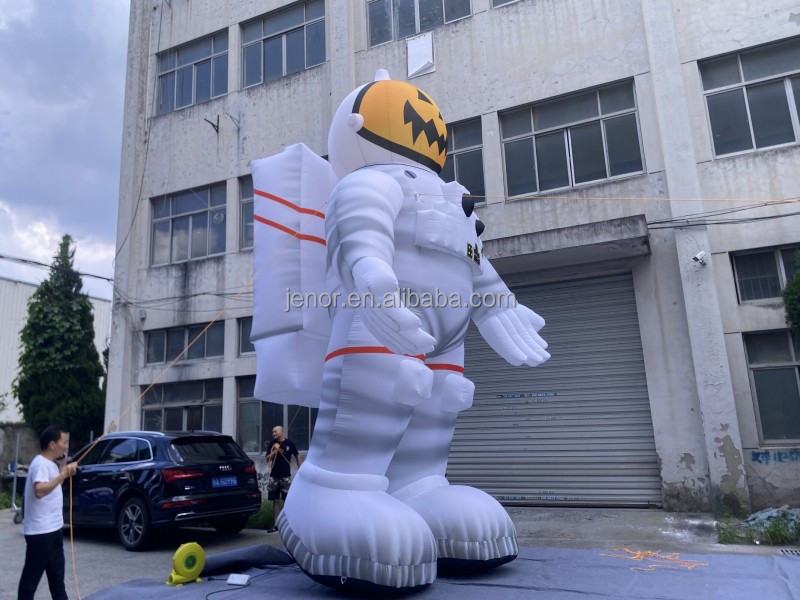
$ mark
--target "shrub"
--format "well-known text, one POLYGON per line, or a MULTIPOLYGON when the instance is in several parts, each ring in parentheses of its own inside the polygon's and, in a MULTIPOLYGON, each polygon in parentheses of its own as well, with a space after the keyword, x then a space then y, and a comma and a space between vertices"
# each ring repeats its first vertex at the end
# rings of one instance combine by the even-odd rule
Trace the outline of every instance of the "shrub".
POLYGON ((786 311, 786 323, 796 334, 800 335, 800 250, 795 254, 795 263, 798 269, 793 278, 787 282, 787 284, 782 293, 786 311))
POLYGON ((760 534, 761 539, 766 543, 773 545, 784 545, 797 542, 798 538, 797 534, 798 530, 797 524, 792 523, 785 515, 771 520, 766 524, 760 534))
POLYGON ((245 528, 256 529, 268 529, 274 526, 273 515, 273 506, 271 501, 262 502, 261 508, 258 512, 251 516, 245 528))

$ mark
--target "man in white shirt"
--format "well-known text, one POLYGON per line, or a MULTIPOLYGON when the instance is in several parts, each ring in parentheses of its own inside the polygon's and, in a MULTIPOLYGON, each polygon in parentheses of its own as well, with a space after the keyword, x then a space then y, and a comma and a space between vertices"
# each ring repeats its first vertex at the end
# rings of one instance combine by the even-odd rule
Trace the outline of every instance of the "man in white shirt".
POLYGON ((23 531, 26 541, 26 557, 18 589, 18 600, 32 600, 43 573, 47 573, 48 584, 53 600, 68 600, 64 583, 65 563, 63 545, 63 499, 61 483, 76 473, 77 462, 66 464, 66 460, 69 443, 69 433, 62 427, 52 426, 45 429, 40 436, 41 453, 34 458, 29 467, 24 496, 25 513, 23 531))

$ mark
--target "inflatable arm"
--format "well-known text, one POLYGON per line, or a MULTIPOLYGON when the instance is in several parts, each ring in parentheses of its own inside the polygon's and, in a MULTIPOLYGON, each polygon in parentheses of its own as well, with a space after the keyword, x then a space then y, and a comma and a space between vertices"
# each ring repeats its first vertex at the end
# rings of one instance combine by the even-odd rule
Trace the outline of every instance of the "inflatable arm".
POLYGON ((495 296, 491 307, 481 305, 473 309, 472 318, 482 336, 497 353, 512 365, 518 366, 524 364, 531 366, 537 366, 550 358, 550 354, 546 351, 547 342, 536 333, 545 325, 544 319, 525 306, 517 303, 488 260, 484 258, 482 273, 473 279, 474 291, 484 297, 488 294, 495 296))
POLYGON ((329 261, 337 272, 347 294, 357 293, 361 313, 369 330, 381 343, 394 352, 404 354, 423 354, 432 350, 436 340, 423 330, 419 318, 401 304, 398 280, 391 265, 394 259, 394 224, 403 203, 403 193, 396 181, 383 173, 368 169, 357 171, 343 178, 332 193, 325 225, 329 261))

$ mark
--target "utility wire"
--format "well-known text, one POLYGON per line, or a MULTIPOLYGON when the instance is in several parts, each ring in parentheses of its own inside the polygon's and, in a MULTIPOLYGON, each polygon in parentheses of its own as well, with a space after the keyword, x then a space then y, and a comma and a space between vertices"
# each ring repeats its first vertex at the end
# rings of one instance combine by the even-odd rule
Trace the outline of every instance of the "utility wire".
POLYGON ((800 211, 788 213, 778 215, 770 215, 758 217, 749 217, 730 219, 708 220, 704 219, 696 220, 675 220, 677 222, 652 225, 648 224, 648 228, 653 230, 662 229, 709 226, 720 225, 728 225, 743 224, 785 218, 800 215, 800 211))
MULTIPOLYGON (((38 268, 51 269, 55 269, 61 271, 66 271, 67 269, 50 264, 43 263, 38 261, 2 254, 0 254, 0 259, 38 268)), ((78 271, 71 269, 76 273, 82 277, 90 277, 106 281, 113 284, 113 278, 106 277, 78 271)))
POLYGON ((647 224, 652 225, 680 221, 695 219, 711 216, 718 216, 762 208, 768 206, 797 203, 798 199, 787 199, 782 202, 760 202, 756 204, 746 206, 721 209, 696 213, 689 213, 676 217, 671 217, 664 219, 654 219, 647 224))

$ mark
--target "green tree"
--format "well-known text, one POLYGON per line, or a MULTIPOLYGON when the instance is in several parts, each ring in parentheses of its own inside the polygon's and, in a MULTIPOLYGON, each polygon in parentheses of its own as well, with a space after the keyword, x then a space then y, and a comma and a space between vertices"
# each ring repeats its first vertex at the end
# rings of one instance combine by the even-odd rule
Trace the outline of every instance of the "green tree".
POLYGON ((89 439, 90 430, 99 435, 103 425, 104 403, 100 382, 104 374, 94 342, 92 306, 88 297, 81 292, 82 283, 80 276, 73 267, 72 237, 64 235, 50 269, 49 277, 41 284, 28 301, 28 317, 21 334, 21 351, 18 372, 12 386, 12 392, 17 398, 25 421, 38 431, 52 424, 61 424, 71 432, 71 448, 76 449, 89 439))
POLYGON ((786 310, 786 322, 790 329, 794 331, 796 335, 800 335, 800 250, 795 255, 795 264, 797 268, 795 274, 788 282, 782 293, 783 298, 786 310))

